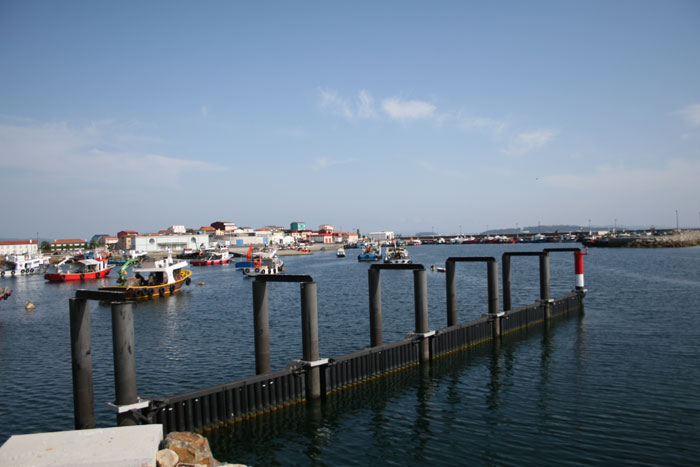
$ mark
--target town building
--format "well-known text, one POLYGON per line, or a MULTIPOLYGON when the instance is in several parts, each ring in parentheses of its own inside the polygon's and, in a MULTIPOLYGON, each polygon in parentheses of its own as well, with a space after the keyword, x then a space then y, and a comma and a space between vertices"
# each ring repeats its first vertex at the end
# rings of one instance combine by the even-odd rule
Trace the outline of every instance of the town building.
POLYGON ((85 240, 81 239, 57 239, 50 243, 50 248, 52 251, 67 250, 72 250, 89 249, 89 242, 85 240))
POLYGON ((186 249, 198 250, 202 250, 210 247, 209 235, 205 234, 143 234, 131 236, 131 248, 125 248, 130 250, 150 252, 171 250, 173 252, 179 252, 186 249))
POLYGON ((303 222, 292 222, 290 225, 290 230, 293 231, 303 231, 307 229, 306 224, 303 222))
POLYGON ((210 224, 211 227, 215 229, 215 235, 223 235, 234 232, 238 229, 237 225, 233 222, 217 221, 210 224))
POLYGON ((15 240, 13 241, 0 241, 0 256, 14 255, 25 254, 38 254, 38 245, 37 240, 15 240))
POLYGON ((368 239, 373 242, 386 243, 390 243, 394 240, 395 236, 394 232, 384 231, 386 232, 371 232, 367 234, 368 239))

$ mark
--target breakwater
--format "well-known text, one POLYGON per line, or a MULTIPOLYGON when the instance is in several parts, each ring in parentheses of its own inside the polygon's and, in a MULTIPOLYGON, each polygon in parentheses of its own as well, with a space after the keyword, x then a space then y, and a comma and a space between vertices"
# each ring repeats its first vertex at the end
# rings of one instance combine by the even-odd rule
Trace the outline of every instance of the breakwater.
POLYGON ((616 236, 604 237, 593 240, 583 242, 585 246, 598 247, 639 248, 667 248, 690 247, 700 245, 700 231, 692 230, 679 231, 681 232, 666 233, 662 235, 655 235, 632 237, 624 237, 616 236))

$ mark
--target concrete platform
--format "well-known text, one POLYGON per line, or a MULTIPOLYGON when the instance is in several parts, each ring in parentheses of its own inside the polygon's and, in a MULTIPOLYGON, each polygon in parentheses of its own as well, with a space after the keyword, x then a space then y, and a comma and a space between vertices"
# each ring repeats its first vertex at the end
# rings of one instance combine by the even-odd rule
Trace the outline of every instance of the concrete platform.
POLYGON ((156 466, 156 456, 160 442, 163 438, 161 424, 120 427, 20 435, 12 435, 0 448, 0 466, 26 467, 35 466, 67 467, 71 466, 128 467, 156 466))

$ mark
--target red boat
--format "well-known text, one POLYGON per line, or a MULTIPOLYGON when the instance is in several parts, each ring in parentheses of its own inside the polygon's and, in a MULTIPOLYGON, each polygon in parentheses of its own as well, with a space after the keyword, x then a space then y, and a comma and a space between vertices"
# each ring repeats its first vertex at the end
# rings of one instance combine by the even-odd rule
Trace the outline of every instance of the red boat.
POLYGON ((218 265, 222 264, 226 264, 231 261, 233 255, 227 251, 221 251, 207 254, 204 258, 198 259, 190 260, 190 265, 197 266, 218 265))
POLYGON ((109 265, 106 258, 93 259, 87 258, 88 259, 72 258, 58 264, 49 268, 49 271, 44 276, 46 280, 53 282, 93 280, 106 277, 114 267, 109 265))

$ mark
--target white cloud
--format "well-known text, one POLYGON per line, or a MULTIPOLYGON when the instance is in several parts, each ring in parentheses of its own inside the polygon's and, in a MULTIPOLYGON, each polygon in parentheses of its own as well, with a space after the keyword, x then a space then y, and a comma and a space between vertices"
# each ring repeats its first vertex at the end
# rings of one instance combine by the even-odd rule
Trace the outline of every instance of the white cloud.
POLYGON ((357 114, 359 118, 376 118, 376 112, 374 108, 374 101, 372 97, 366 90, 362 89, 358 94, 357 101, 357 114))
POLYGON ((684 118, 687 123, 693 127, 700 127, 700 104, 694 104, 686 107, 673 113, 679 115, 684 118))
POLYGON ((382 100, 382 108, 384 111, 390 118, 402 120, 409 119, 417 119, 433 117, 436 107, 428 102, 412 100, 403 100, 396 97, 393 97, 382 100))
MULTIPOLYGON (((82 128, 74 127, 64 122, 42 124, 15 121, 14 123, 0 123, 0 165, 8 169, 16 169, 34 173, 37 177, 42 176, 53 183, 62 183, 81 179, 87 174, 100 174, 102 181, 107 184, 111 181, 116 185, 126 182, 131 183, 142 179, 144 184, 151 183, 160 185, 166 183, 166 178, 172 182, 183 173, 194 170, 215 171, 224 171, 226 168, 197 160, 191 160, 144 152, 136 152, 126 148, 128 138, 111 122, 94 123, 82 128), (147 177, 142 174, 158 174, 154 177, 147 177)), ((135 140, 138 146, 141 138, 135 140)))
POLYGON ((519 156, 541 148, 548 144, 556 135, 557 131, 553 129, 539 129, 534 131, 522 132, 515 137, 515 140, 503 151, 508 155, 519 156))
POLYGON ((458 125, 461 128, 465 130, 473 130, 490 131, 497 134, 501 133, 506 129, 508 125, 506 121, 485 117, 466 117, 460 119, 458 125))
POLYGON ((333 159, 326 157, 318 157, 314 162, 312 168, 314 171, 318 171, 326 169, 333 166, 349 164, 353 162, 353 159, 342 159, 344 160, 333 159))
POLYGON ((354 114, 351 108, 349 101, 341 96, 334 90, 321 88, 319 91, 320 103, 321 108, 329 111, 334 114, 348 119, 353 118, 354 114))

